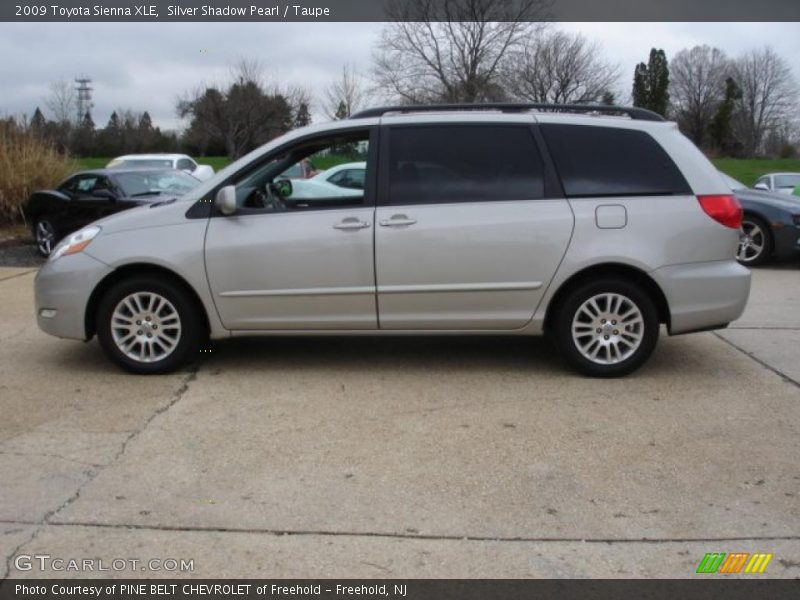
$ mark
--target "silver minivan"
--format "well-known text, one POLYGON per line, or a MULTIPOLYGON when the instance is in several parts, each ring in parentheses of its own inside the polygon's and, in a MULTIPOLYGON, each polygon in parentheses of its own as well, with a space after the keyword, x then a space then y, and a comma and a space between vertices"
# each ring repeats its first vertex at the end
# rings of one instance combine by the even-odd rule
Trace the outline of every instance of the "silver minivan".
POLYGON ((238 160, 182 198, 127 211, 99 221, 68 237, 55 249, 36 277, 36 314, 40 328, 52 335, 86 341, 96 335, 111 360, 133 373, 169 372, 195 356, 208 337, 316 334, 505 334, 551 336, 566 361, 585 375, 608 377, 628 374, 644 363, 654 349, 662 323, 670 335, 721 328, 740 316, 748 298, 751 274, 735 260, 742 210, 715 168, 672 124, 645 110, 628 107, 506 105, 395 107, 368 110, 349 119, 297 129, 238 160), (363 186, 299 194, 284 173, 309 158, 318 169, 355 161, 367 163, 363 186))

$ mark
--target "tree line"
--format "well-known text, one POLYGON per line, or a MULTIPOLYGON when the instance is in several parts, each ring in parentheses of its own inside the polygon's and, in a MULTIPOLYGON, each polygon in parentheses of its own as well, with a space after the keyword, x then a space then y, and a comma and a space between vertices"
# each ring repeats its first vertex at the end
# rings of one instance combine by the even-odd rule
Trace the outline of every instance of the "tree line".
POLYGON ((176 114, 188 123, 180 135, 155 128, 147 112, 116 111, 104 128, 97 129, 88 111, 78 123, 71 121, 55 86, 48 102, 50 120, 37 108, 29 124, 32 129, 77 155, 113 155, 131 152, 182 151, 200 155, 226 155, 234 159, 283 133, 311 122, 312 104, 329 119, 343 119, 369 104, 388 103, 415 104, 442 103, 523 102, 566 104, 628 104, 648 108, 674 121, 691 140, 711 155, 736 157, 795 156, 798 142, 798 88, 787 61, 766 45, 729 58, 723 50, 703 45, 687 48, 668 58, 663 49, 653 48, 646 60, 635 66, 629 93, 623 89, 621 68, 604 58, 601 46, 580 33, 568 32, 547 21, 549 0, 450 0, 444 3, 427 0, 388 0, 387 9, 390 21, 384 25, 374 50, 371 69, 363 74, 348 64, 327 84, 316 104, 307 89, 268 83, 258 62, 243 60, 233 69, 228 83, 202 86, 187 92, 176 104, 176 114))

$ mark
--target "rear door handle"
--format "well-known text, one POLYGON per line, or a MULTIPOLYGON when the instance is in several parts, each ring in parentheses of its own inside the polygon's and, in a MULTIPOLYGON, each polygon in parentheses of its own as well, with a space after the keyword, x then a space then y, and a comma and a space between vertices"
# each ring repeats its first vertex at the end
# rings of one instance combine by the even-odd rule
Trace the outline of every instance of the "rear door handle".
POLYGON ((379 221, 379 225, 386 227, 390 227, 407 226, 412 225, 418 222, 414 219, 410 218, 404 214, 397 214, 388 219, 379 221))
POLYGON ((370 223, 366 221, 362 221, 357 218, 353 217, 349 217, 344 219, 340 222, 334 225, 333 224, 333 228, 341 230, 357 230, 366 228, 370 227, 370 223))

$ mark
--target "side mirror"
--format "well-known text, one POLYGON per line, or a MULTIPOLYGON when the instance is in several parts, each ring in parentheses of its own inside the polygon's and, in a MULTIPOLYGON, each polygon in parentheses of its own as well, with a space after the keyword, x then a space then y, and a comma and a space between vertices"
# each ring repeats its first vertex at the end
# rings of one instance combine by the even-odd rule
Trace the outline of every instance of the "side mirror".
POLYGON ((290 179, 281 179, 275 182, 275 187, 279 195, 283 198, 287 198, 291 196, 293 192, 293 185, 290 179))
POLYGON ((236 209, 236 190, 235 186, 232 185, 226 186, 220 189, 217 194, 215 200, 215 206, 224 216, 229 216, 235 213, 236 209))
POLYGON ((759 190, 765 191, 769 191, 769 187, 764 183, 756 183, 753 187, 754 189, 759 190))

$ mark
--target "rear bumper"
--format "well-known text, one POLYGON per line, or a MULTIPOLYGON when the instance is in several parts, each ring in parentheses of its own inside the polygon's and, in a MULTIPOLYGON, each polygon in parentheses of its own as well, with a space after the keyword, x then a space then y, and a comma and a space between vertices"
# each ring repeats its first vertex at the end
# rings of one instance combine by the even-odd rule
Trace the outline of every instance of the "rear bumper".
POLYGON ((63 257, 55 261, 48 261, 37 274, 35 281, 35 306, 37 322, 41 330, 51 335, 64 338, 83 340, 87 339, 85 324, 86 307, 92 292, 96 286, 112 269, 106 265, 82 252, 72 255, 63 257))
POLYGON ((732 259, 728 261, 721 261, 675 265, 661 268, 651 273, 665 294, 670 310, 671 317, 669 331, 671 335, 725 327, 729 323, 740 317, 744 310, 749 296, 751 276, 749 270, 732 259))

